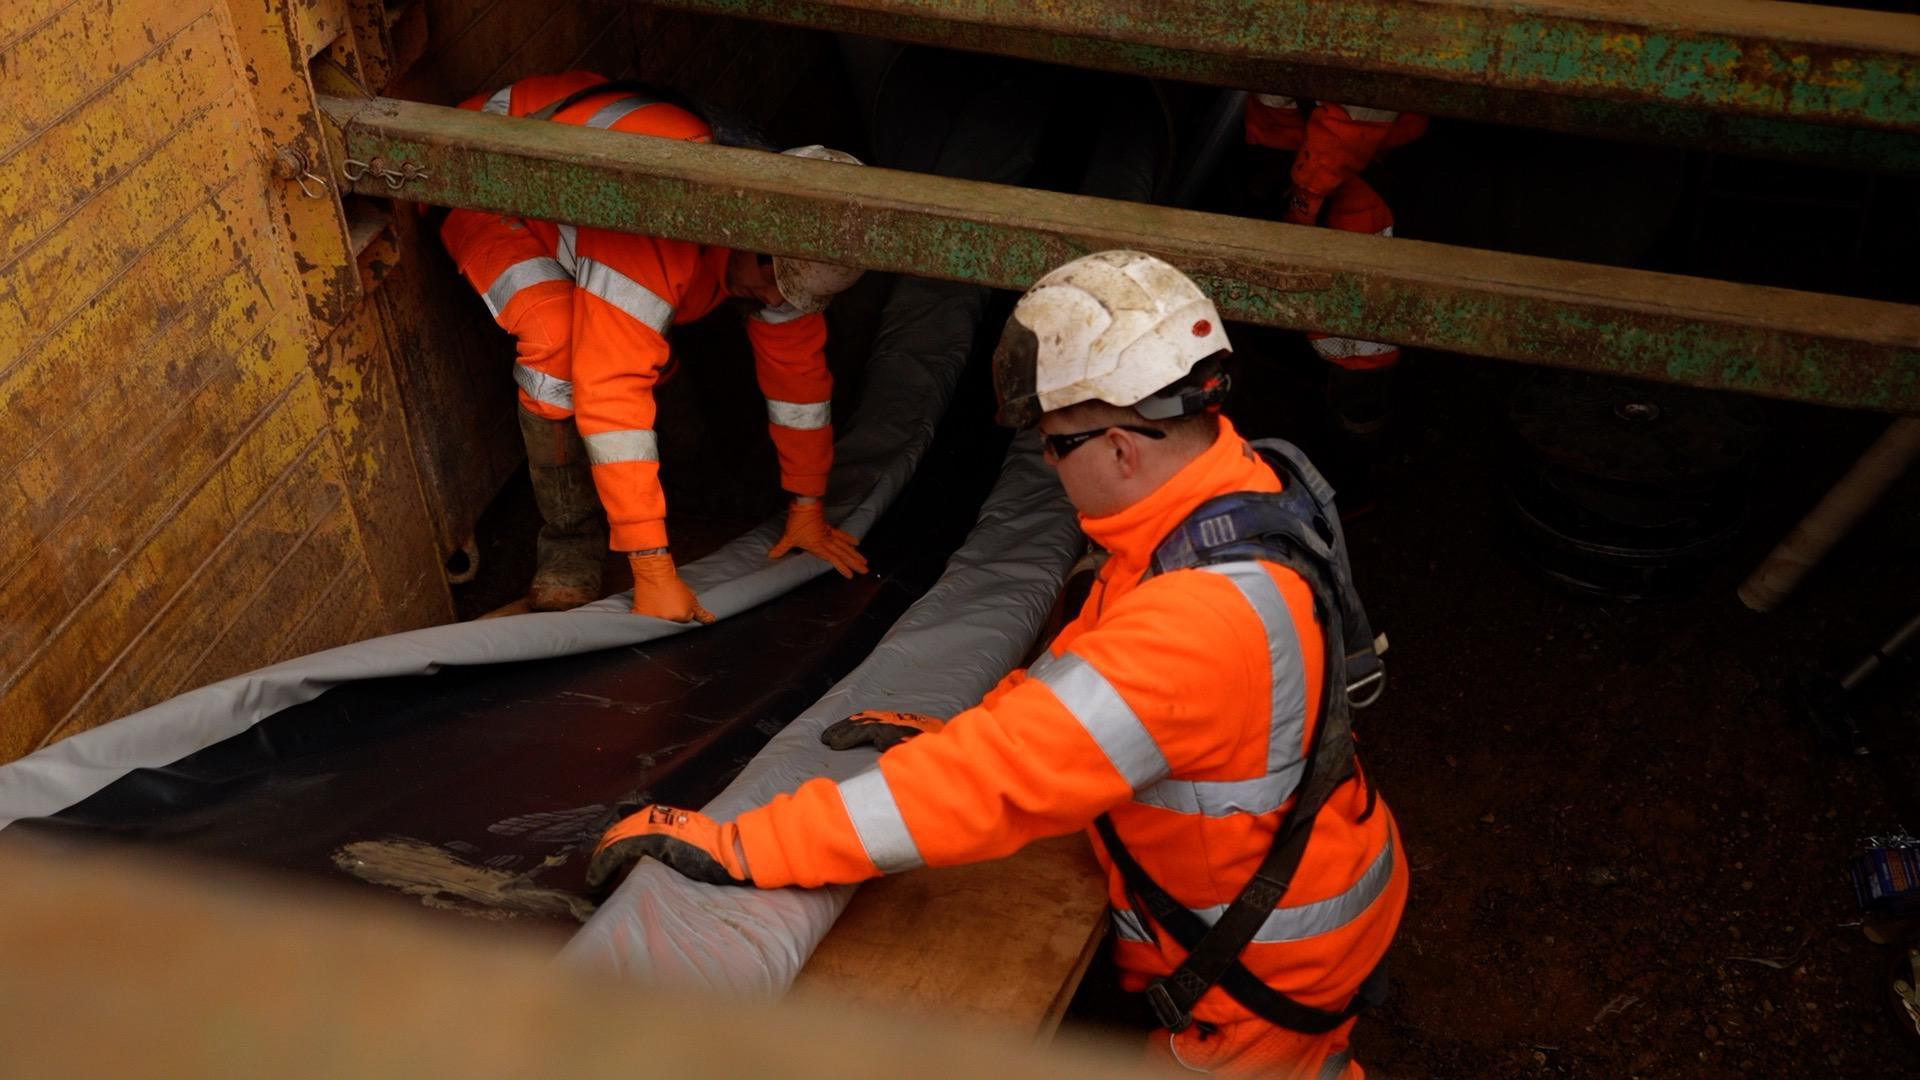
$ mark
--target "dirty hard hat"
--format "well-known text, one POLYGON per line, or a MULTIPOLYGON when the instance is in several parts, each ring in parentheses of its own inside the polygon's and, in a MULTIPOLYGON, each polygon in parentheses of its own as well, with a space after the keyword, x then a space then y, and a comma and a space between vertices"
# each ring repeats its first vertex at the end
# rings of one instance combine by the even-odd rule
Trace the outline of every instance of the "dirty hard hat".
MULTIPOLYGON (((788 306, 801 313, 811 313, 823 310, 834 296, 850 287, 864 271, 860 268, 785 256, 774 256, 772 262, 775 282, 788 306)), ((786 155, 860 165, 859 159, 848 153, 816 144, 792 148, 782 152, 786 155)))
POLYGON ((1216 409, 1226 396, 1227 382, 1218 362, 1231 349, 1215 306, 1192 280, 1160 258, 1134 251, 1106 251, 1082 257, 1042 276, 1020 300, 1007 324, 993 359, 999 423, 1016 428, 1033 425, 1043 413, 1092 400, 1132 408, 1151 419, 1170 419, 1216 409))

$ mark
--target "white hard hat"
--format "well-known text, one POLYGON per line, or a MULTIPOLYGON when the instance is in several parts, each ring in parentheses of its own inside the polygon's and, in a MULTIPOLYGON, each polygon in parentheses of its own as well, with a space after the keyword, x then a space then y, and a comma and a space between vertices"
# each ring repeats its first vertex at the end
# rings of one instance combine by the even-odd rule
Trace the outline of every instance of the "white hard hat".
POLYGON ((1195 414, 1218 405, 1228 389, 1216 359, 1231 349, 1216 307, 1191 279, 1161 259, 1144 253, 1123 250, 1094 253, 1066 264, 1042 276, 1017 303, 993 358, 1000 424, 1029 427, 1044 413, 1091 400, 1136 409, 1145 417, 1163 419, 1195 414), (1203 366, 1203 378, 1189 379, 1203 366))
MULTIPOLYGON (((810 260, 776 255, 771 261, 775 282, 788 306, 802 313, 811 313, 823 310, 834 296, 850 287, 863 273, 863 269, 810 260)), ((859 165, 864 163, 851 154, 816 144, 791 148, 781 152, 787 155, 859 165)))

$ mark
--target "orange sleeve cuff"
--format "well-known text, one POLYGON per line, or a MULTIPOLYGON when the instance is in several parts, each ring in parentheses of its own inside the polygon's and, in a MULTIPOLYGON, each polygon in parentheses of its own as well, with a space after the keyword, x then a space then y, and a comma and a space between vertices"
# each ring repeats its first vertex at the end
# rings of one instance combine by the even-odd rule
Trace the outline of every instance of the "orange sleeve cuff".
POLYGON ((793 795, 781 794, 763 806, 736 817, 741 848, 754 883, 760 888, 805 887, 858 883, 880 875, 860 841, 835 782, 823 777, 807 781, 793 795))
POLYGON ((611 524, 609 530, 609 549, 618 552, 629 552, 668 547, 668 535, 665 520, 652 520, 622 524, 611 524))
POLYGON ((831 426, 814 429, 796 429, 770 423, 769 427, 779 462, 782 488, 792 494, 817 497, 824 496, 833 460, 833 431, 831 426))

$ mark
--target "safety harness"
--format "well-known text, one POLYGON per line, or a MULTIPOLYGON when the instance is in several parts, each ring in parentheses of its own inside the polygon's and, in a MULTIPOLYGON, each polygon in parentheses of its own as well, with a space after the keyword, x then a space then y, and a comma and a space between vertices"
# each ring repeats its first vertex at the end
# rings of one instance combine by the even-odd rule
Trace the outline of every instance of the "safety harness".
MULTIPOLYGON (((1310 587, 1327 644, 1319 721, 1309 742, 1294 804, 1276 828, 1269 851, 1247 885, 1211 927, 1157 884, 1126 848, 1108 814, 1096 820, 1096 828, 1127 887, 1134 907, 1163 927, 1189 954, 1172 974, 1149 984, 1145 995, 1159 1022, 1176 1033, 1193 1025, 1193 1007, 1216 985, 1253 1013, 1278 1026, 1312 1035, 1330 1031, 1378 999, 1382 971, 1376 967, 1344 1010, 1328 1011, 1305 1005, 1266 984, 1240 963, 1239 957, 1288 890, 1311 836, 1314 820, 1334 790, 1358 774, 1351 732, 1351 713, 1360 690, 1372 690, 1358 705, 1372 704, 1384 685, 1384 664, 1355 589, 1332 489, 1299 449, 1277 438, 1250 443, 1284 479, 1281 493, 1236 493, 1210 499, 1182 521, 1156 549, 1146 577, 1202 566, 1258 560, 1282 565, 1300 575, 1310 587)), ((1375 797, 1370 786, 1364 818, 1372 812, 1375 797)))

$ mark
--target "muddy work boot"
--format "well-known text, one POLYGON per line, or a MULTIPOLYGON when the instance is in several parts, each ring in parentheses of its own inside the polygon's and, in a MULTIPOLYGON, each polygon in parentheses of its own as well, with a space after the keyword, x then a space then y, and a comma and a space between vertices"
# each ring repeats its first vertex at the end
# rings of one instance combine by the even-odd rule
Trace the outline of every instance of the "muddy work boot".
POLYGON ((527 595, 531 609, 545 611, 566 610, 600 599, 607 535, 605 517, 594 486, 584 445, 572 418, 551 421, 520 408, 519 415, 533 489, 543 523, 537 539, 536 569, 527 595))

